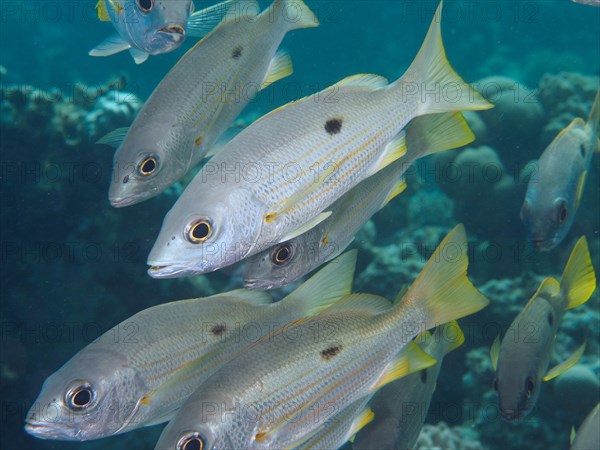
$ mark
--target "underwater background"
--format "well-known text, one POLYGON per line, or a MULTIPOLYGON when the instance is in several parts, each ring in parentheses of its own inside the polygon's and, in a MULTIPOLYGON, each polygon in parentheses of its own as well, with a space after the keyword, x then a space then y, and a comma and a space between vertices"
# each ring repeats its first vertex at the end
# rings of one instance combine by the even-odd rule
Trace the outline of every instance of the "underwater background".
MULTIPOLYGON (((586 340, 588 349, 576 367, 545 385, 534 412, 520 422, 503 422, 496 407, 489 348, 498 333, 505 330, 546 276, 559 277, 576 240, 586 235, 596 273, 600 273, 600 156, 595 155, 575 222, 563 243, 550 252, 536 253, 527 248, 525 231, 519 215, 532 165, 551 140, 575 117, 587 118, 600 82, 600 9, 563 0, 541 1, 445 1, 442 28, 448 59, 465 80, 473 83, 497 108, 466 115, 478 139, 468 147, 425 158, 409 171, 408 189, 364 226, 352 245, 360 250, 354 289, 393 298, 402 285, 413 281, 445 234, 458 222, 464 223, 470 240, 470 279, 492 302, 484 311, 459 321, 466 335, 465 344, 445 359, 418 448, 568 449, 571 425, 577 427, 600 398, 600 303, 598 289, 586 304, 565 314, 554 351, 559 362, 586 340)), ((241 265, 202 276, 159 281, 146 275, 146 259, 165 215, 190 177, 154 199, 123 209, 111 208, 107 196, 114 150, 93 143, 112 129, 129 125, 141 105, 169 69, 196 40, 190 38, 175 52, 153 57, 137 67, 126 52, 106 58, 92 58, 86 53, 113 31, 112 24, 97 21, 94 1, 1 1, 0 98, 1 310, 0 321, 0 449, 152 449, 164 425, 152 427, 97 441, 79 443, 38 440, 24 433, 24 418, 46 378, 89 342, 142 309, 168 301, 209 295, 242 286, 241 265)), ((358 73, 377 73, 394 81, 407 69, 421 43, 438 2, 424 1, 323 1, 306 1, 320 19, 321 27, 288 35, 282 44, 294 61, 294 74, 263 91, 244 111, 237 122, 245 126, 277 106, 318 91, 347 76, 358 73)))

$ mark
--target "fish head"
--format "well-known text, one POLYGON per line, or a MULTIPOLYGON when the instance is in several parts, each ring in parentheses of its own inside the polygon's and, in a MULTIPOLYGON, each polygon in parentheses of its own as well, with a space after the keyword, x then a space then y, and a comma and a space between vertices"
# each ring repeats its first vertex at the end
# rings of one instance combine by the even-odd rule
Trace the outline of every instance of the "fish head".
POLYGON ((122 432, 127 424, 135 423, 133 417, 138 408, 139 401, 145 390, 144 383, 134 369, 129 368, 125 357, 115 352, 105 350, 97 351, 84 351, 79 353, 45 381, 39 395, 27 414, 25 429, 29 434, 42 439, 51 439, 73 441, 81 441, 101 438, 122 432))
POLYGON ((125 25, 127 34, 137 48, 153 55, 169 52, 178 48, 185 39, 187 22, 193 7, 192 0, 130 0, 126 7, 126 14, 125 25))
POLYGON ((522 370, 514 365, 510 366, 499 366, 494 383, 494 389, 498 395, 500 413, 506 420, 511 421, 525 417, 533 408, 539 395, 541 382, 541 377, 533 367, 529 370, 522 370))
POLYGON ((184 405, 176 415, 163 430, 156 445, 155 450, 207 450, 231 448, 248 448, 248 445, 234 445, 234 440, 229 436, 236 436, 231 431, 235 426, 234 421, 228 420, 238 415, 234 406, 226 400, 199 396, 198 390, 184 405))
POLYGON ((152 114, 148 117, 141 118, 131 128, 123 142, 116 151, 113 161, 113 172, 109 192, 109 201, 113 207, 124 207, 144 201, 159 194, 172 185, 188 172, 193 162, 194 145, 188 135, 180 125, 171 126, 172 120, 168 117, 158 114, 152 114))
POLYGON ((299 238, 295 238, 275 245, 267 249, 256 255, 249 257, 245 268, 244 281, 244 286, 249 289, 276 289, 295 281, 313 268, 317 259, 317 255, 314 251, 312 261, 309 245, 314 242, 309 239, 304 239, 303 235, 299 238))
POLYGON ((257 240, 262 228, 265 207, 250 190, 243 188, 230 189, 220 184, 204 188, 202 181, 204 174, 201 170, 165 217, 161 230, 148 258, 149 275, 155 278, 171 278, 211 272, 238 262, 246 257, 257 245, 257 240))
POLYGON ((520 216, 527 230, 529 240, 538 251, 548 251, 560 244, 570 229, 574 214, 573 206, 564 196, 557 196, 552 199, 547 195, 542 194, 537 202, 530 199, 526 198, 521 209, 520 216))

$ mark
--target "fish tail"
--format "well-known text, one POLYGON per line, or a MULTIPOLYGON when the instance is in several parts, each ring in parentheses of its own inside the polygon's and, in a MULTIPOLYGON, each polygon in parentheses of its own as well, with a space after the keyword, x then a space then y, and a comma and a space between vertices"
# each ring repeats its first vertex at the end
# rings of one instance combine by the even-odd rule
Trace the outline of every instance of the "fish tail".
POLYGON ((458 224, 442 241, 404 297, 401 301, 394 303, 393 312, 399 323, 406 327, 406 317, 418 317, 422 322, 418 324, 422 329, 429 329, 474 313, 487 306, 489 300, 474 287, 466 275, 468 264, 466 233, 463 224, 458 224))
POLYGON ((309 7, 305 4, 303 0, 275 0, 271 7, 264 11, 261 15, 264 14, 269 15, 269 19, 281 20, 286 23, 288 30, 290 30, 320 26, 319 19, 309 7))
POLYGON ((400 92, 403 102, 415 99, 420 107, 416 115, 467 110, 485 110, 494 106, 486 100, 457 74, 451 66, 446 56, 442 40, 441 29, 442 7, 443 1, 440 2, 426 37, 414 61, 404 75, 391 85, 391 89, 395 89, 400 92))
POLYGON ((308 317, 318 313, 327 308, 333 304, 342 297, 351 294, 353 278, 357 256, 357 251, 353 250, 343 254, 329 263, 317 273, 302 284, 277 304, 284 308, 290 308, 297 311, 297 317, 308 317))
POLYGON ((584 303, 590 298, 596 287, 596 281, 594 269, 591 260, 588 245, 585 236, 582 236, 577 242, 573 250, 565 267, 561 280, 561 289, 567 300, 567 309, 572 309, 584 303))

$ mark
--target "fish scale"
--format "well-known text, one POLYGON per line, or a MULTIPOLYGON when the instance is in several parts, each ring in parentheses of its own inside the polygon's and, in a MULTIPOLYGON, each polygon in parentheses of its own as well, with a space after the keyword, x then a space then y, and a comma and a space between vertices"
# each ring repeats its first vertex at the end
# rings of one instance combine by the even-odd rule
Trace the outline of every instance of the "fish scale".
POLYGON ((26 430, 38 437, 83 440, 108 436, 163 422, 169 419, 195 389, 224 363, 240 354, 246 346, 275 327, 280 327, 294 320, 314 314, 328 306, 339 297, 350 292, 356 254, 351 251, 338 259, 335 265, 327 266, 281 301, 272 304, 269 294, 238 290, 211 297, 168 303, 144 310, 110 330, 78 353, 58 371, 49 377, 38 397, 37 404, 49 404, 64 411, 69 422, 54 421, 49 424, 35 416, 35 405, 28 415, 26 430), (70 383, 85 381, 93 387, 97 397, 95 405, 78 416, 56 399, 63 399, 70 383), (312 291, 327 288, 327 294, 317 295, 312 291), (115 418, 105 414, 106 410, 115 412, 115 418), (127 386, 121 386, 122 379, 127 381, 127 386))
POLYGON ((484 307, 488 302, 470 283, 466 277, 467 257, 466 252, 453 260, 441 257, 443 249, 450 245, 462 247, 466 242, 464 227, 458 226, 445 238, 402 300, 390 307, 389 302, 381 297, 358 294, 348 296, 318 315, 297 321, 264 337, 205 381, 180 410, 163 432, 156 449, 174 449, 177 442, 191 433, 198 433, 204 441, 204 448, 283 448, 303 442, 323 425, 327 419, 388 382, 423 364, 422 354, 414 354, 412 338, 425 329, 472 313, 484 307), (211 414, 207 414, 208 408, 214 408, 211 414), (246 414, 251 408, 252 418, 246 414), (403 353, 405 346, 411 352, 403 353))
POLYGON ((214 150, 218 140, 265 82, 271 82, 288 75, 292 69, 286 52, 276 53, 286 33, 292 29, 319 25, 317 21, 292 23, 284 19, 282 10, 291 0, 276 3, 257 16, 259 8, 255 1, 247 0, 233 5, 221 23, 184 55, 161 81, 143 107, 115 154, 113 178, 109 194, 113 206, 127 206, 157 195, 177 181, 204 158, 209 150, 214 150), (139 164, 148 154, 156 156, 158 169, 149 176, 138 173, 139 164), (127 182, 122 181, 126 173, 129 177, 127 182))
POLYGON ((266 248, 307 231, 325 218, 329 206, 356 185, 402 156, 394 140, 409 121, 417 116, 433 113, 486 109, 492 106, 469 88, 452 69, 446 59, 441 39, 440 22, 441 4, 418 55, 405 74, 391 85, 383 77, 367 74, 351 76, 324 91, 276 109, 254 123, 231 140, 208 162, 187 187, 163 221, 161 230, 148 258, 149 274, 157 278, 182 276, 213 271, 260 252, 266 248), (199 242, 190 239, 188 232, 198 220, 210 223, 210 233, 199 242), (451 100, 424 98, 421 90, 410 96, 406 93, 425 86, 430 89, 443 87, 451 100), (256 176, 243 176, 243 169, 253 167, 256 176))

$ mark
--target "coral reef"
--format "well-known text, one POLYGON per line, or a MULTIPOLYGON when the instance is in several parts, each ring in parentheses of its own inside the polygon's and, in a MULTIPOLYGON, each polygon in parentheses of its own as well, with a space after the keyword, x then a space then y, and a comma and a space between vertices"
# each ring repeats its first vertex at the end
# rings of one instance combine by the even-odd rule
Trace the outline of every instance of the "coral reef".
POLYGON ((476 432, 470 428, 464 427, 449 427, 445 422, 440 422, 434 425, 430 424, 425 424, 415 446, 415 450, 444 450, 448 449, 465 450, 482 450, 485 448, 479 440, 476 432))

